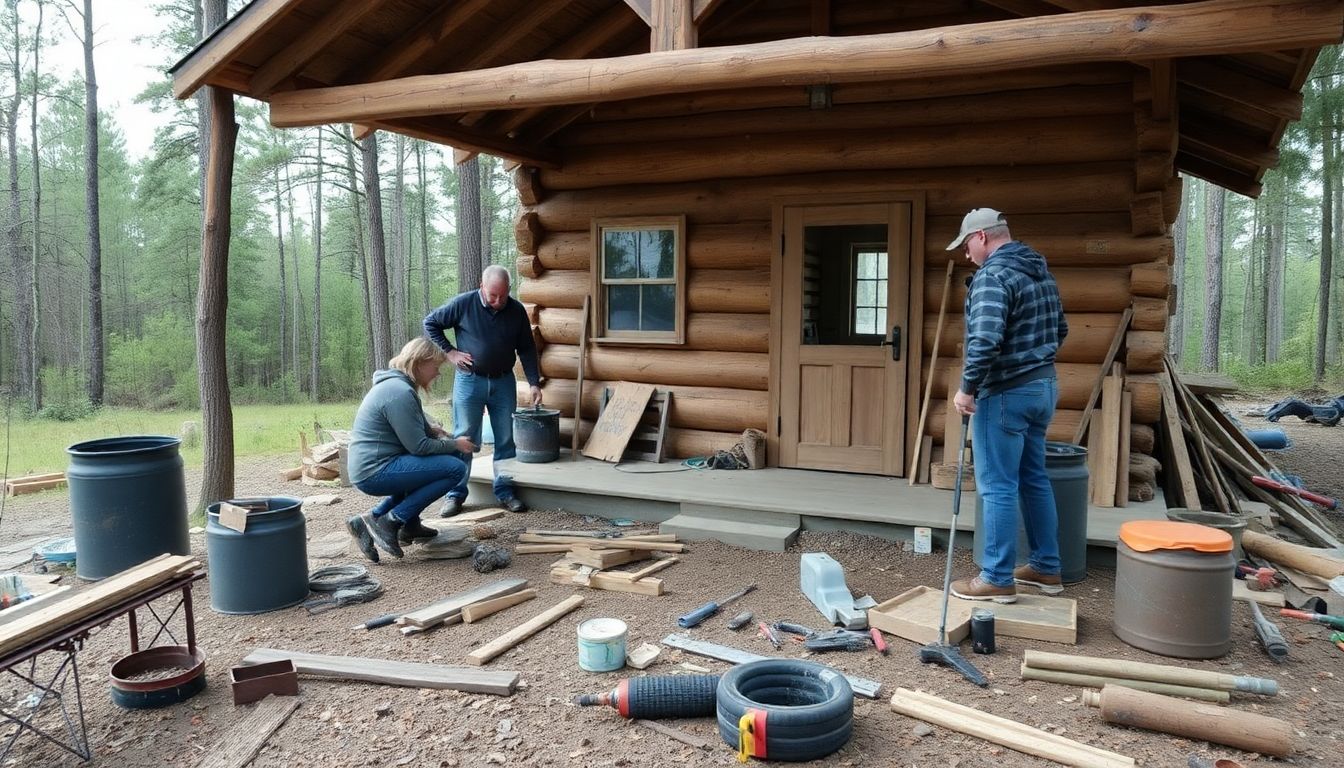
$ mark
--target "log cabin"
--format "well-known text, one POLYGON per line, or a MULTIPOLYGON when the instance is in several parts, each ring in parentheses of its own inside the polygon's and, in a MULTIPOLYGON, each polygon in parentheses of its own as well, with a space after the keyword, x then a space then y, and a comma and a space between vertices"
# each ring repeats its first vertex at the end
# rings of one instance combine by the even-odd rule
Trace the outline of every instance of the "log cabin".
MULTIPOLYGON (((1060 399, 1049 439, 1072 442, 1093 401, 1117 421, 1104 451, 1153 452, 1163 399, 1158 383, 1174 299, 1170 229, 1180 210, 1183 173, 1255 197, 1287 125, 1302 115, 1301 90, 1321 47, 1342 40, 1342 0, 906 0, 254 0, 171 70, 179 99, 209 86, 219 107, 230 109, 233 93, 267 102, 276 127, 353 122, 361 134, 384 130, 449 145, 460 160, 484 152, 509 160, 523 209, 516 223, 518 292, 534 323, 547 405, 561 409, 563 441, 592 428, 603 387, 618 381, 646 382, 673 394, 666 448, 673 458, 704 455, 733 446, 747 428, 766 433, 769 466, 903 479, 921 471, 916 441, 941 445, 958 422, 946 403, 957 381, 967 261, 945 250, 966 210, 986 205, 1004 211, 1015 236, 1044 253, 1059 283, 1071 331, 1058 356, 1060 399), (1103 362, 1113 356, 1125 396, 1096 398, 1103 362)), ((227 146, 212 153, 212 172, 228 174, 227 146)))

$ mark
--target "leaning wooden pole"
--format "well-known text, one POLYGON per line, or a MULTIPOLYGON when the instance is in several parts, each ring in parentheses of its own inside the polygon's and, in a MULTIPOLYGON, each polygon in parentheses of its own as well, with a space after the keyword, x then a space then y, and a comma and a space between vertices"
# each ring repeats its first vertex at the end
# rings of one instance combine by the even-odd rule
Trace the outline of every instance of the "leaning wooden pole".
POLYGON ((920 413, 908 476, 908 485, 915 485, 921 446, 924 434, 934 381, 939 346, 946 319, 947 307, 956 260, 949 260, 946 269, 939 314, 932 347, 928 377, 920 413))
MULTIPOLYGON (((581 418, 582 410, 585 358, 590 317, 591 295, 585 295, 583 301, 579 343, 579 355, 577 369, 574 414, 576 418, 581 418)), ((571 460, 578 461, 579 455, 580 430, 573 430, 571 441, 571 460)))
POLYGON ((231 194, 237 130, 232 92, 216 87, 210 87, 211 115, 204 206, 203 239, 197 299, 196 340, 199 390, 204 434, 204 467, 198 511, 211 503, 234 497, 234 439, 226 348, 226 323, 228 300, 228 264, 231 229, 231 194))

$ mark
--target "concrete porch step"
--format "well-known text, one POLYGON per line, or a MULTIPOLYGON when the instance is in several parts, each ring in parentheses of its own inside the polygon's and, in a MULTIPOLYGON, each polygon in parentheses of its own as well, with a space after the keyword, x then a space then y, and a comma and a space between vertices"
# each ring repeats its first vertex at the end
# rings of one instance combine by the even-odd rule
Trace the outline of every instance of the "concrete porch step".
POLYGON ((683 503, 679 514, 662 522, 659 527, 660 532, 675 534, 681 539, 689 541, 715 540, 743 548, 783 553, 796 539, 801 529, 800 517, 794 514, 765 512, 756 510, 683 503))

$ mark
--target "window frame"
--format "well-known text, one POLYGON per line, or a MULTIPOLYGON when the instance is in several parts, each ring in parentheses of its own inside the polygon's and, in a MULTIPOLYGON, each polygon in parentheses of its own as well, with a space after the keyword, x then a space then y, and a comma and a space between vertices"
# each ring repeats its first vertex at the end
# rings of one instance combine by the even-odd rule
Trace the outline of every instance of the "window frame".
POLYGON ((876 253, 883 257, 878 260, 880 267, 889 269, 888 242, 855 242, 850 244, 849 273, 850 310, 849 315, 849 337, 854 340, 886 339, 888 331, 886 317, 890 302, 890 296, 886 304, 861 307, 882 311, 883 322, 878 324, 878 331, 872 334, 860 333, 857 328, 857 313, 860 308, 858 293, 859 280, 875 283, 889 283, 890 276, 874 278, 860 278, 859 273, 859 256, 864 253, 876 253))
POLYGON ((614 217, 593 219, 591 227, 591 274, 592 316, 589 321, 592 332, 591 341, 607 344, 648 345, 684 345, 686 334, 687 277, 686 254, 686 215, 666 216, 614 217), (674 238, 673 280, 674 284, 674 328, 670 331, 614 330, 607 329, 607 288, 612 285, 666 284, 667 280, 641 280, 637 278, 613 283, 606 282, 603 248, 604 233, 609 230, 627 231, 672 230, 674 238))

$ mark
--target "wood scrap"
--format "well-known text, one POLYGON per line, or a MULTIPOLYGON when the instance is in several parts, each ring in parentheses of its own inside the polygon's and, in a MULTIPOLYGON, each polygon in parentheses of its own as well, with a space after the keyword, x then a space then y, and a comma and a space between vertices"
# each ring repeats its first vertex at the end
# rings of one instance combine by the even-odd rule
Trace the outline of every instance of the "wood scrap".
POLYGON ((938 352, 947 314, 947 307, 951 290, 951 283, 956 263, 956 259, 950 259, 947 264, 942 290, 940 308, 933 343, 931 348, 929 368, 927 372, 927 380, 917 425, 915 443, 908 472, 908 484, 913 486, 918 478, 918 472, 924 449, 924 436, 938 359, 938 352))
POLYGON ((673 556, 658 560, 652 564, 639 569, 635 571, 623 572, 618 571, 609 573, 607 575, 618 578, 622 578, 634 581, 642 579, 679 562, 679 558, 673 556))
POLYGON ((519 535, 518 542, 523 543, 548 544, 577 544, 594 549, 640 549, 652 551, 661 551, 681 553, 686 549, 682 543, 659 541, 650 541, 634 539, 599 539, 577 536, 543 536, 525 533, 519 535))
POLYGON ((583 572, 584 566, 575 567, 571 564, 562 561, 561 565, 554 566, 550 573, 551 583, 573 586, 576 582, 593 589, 640 594, 651 596, 661 596, 664 591, 663 580, 650 577, 634 580, 598 571, 583 572))
POLYGON ((483 665, 550 625, 565 615, 580 607, 585 599, 579 595, 573 595, 563 601, 468 654, 467 659, 468 663, 478 666, 483 665))
POLYGON ((536 597, 537 593, 535 589, 526 589, 501 597, 472 604, 464 607, 461 612, 463 622, 469 624, 536 597))
POLYGON ((243 659, 243 664, 251 665, 284 660, 292 661, 298 674, 306 676, 420 688, 449 689, 467 692, 507 696, 513 694, 521 677, 521 673, 512 671, 487 670, 438 664, 347 656, 325 655, 259 647, 243 659))
POLYGON ((649 559, 652 555, 652 551, 633 549, 594 549, 581 545, 570 545, 573 547, 565 558, 570 562, 580 565, 586 565, 600 570, 616 566, 649 559))
POLYGON ((1242 544, 1246 551, 1272 561, 1328 580, 1344 574, 1344 560, 1335 556, 1333 550, 1315 549, 1283 541, 1268 535, 1247 530, 1243 531, 1242 544))
POLYGON ((1072 444, 1081 445, 1089 424, 1093 409, 1100 397, 1105 379, 1110 374, 1120 348, 1124 341, 1127 330, 1133 316, 1133 310, 1131 306, 1124 310, 1107 352, 1102 361, 1097 378, 1086 403, 1082 410, 1082 417, 1073 435, 1072 444))
POLYGON ((5 492, 7 496, 17 496, 65 486, 67 482, 64 472, 53 472, 5 479, 5 492))
POLYGON ((468 605, 523 590, 528 584, 527 579, 511 578, 495 581, 449 597, 442 601, 403 615, 398 623, 417 626, 423 628, 436 625, 452 617, 460 617, 461 609, 468 605))
POLYGON ((197 768, 243 768, 253 761, 269 739, 287 720, 300 705, 300 699, 292 696, 268 696, 255 704, 252 710, 240 721, 234 724, 215 746, 207 750, 204 758, 197 764, 197 768))

